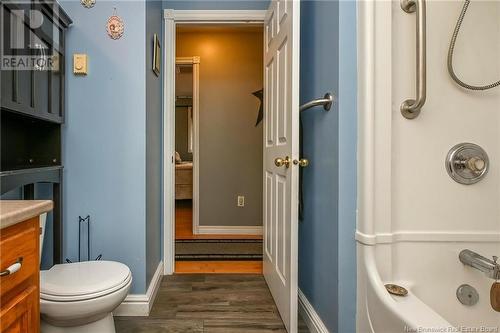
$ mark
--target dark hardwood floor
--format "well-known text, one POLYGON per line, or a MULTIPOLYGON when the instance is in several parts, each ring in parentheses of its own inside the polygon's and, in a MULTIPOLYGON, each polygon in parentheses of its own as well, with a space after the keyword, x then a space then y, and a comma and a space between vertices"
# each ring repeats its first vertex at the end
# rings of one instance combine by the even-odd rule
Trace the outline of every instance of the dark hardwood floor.
MULTIPOLYGON (((193 275, 182 275, 164 276, 156 299, 149 317, 115 317, 116 333, 148 332, 155 333, 192 333, 204 332, 209 333, 286 332, 273 300, 262 275, 199 274, 193 275)), ((305 333, 310 332, 299 317, 299 333, 305 333)))

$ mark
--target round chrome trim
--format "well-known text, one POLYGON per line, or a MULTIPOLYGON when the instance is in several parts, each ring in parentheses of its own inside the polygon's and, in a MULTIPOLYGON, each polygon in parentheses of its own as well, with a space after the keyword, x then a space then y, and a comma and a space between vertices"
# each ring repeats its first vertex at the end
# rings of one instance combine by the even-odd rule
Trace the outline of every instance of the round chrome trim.
POLYGON ((478 145, 471 143, 461 143, 452 147, 448 153, 445 162, 445 167, 447 172, 452 179, 461 184, 467 185, 471 185, 476 183, 483 179, 487 175, 489 168, 489 159, 487 153, 478 145), (480 171, 474 171, 468 168, 465 164, 470 158, 481 158, 484 162, 484 168, 480 171))
POLYGON ((479 300, 479 295, 476 289, 473 287, 467 284, 463 284, 458 287, 456 292, 456 296, 460 303, 467 306, 471 306, 477 304, 479 300))

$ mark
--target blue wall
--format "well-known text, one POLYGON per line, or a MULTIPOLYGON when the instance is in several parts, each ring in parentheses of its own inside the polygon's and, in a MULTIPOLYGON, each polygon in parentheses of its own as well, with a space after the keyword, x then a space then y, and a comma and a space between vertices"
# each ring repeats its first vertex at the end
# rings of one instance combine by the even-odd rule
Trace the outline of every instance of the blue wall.
POLYGON ((75 261, 78 255, 78 216, 90 215, 92 220, 92 258, 102 253, 104 260, 115 260, 125 263, 131 268, 133 275, 132 293, 144 293, 146 289, 146 114, 145 32, 145 1, 98 1, 93 9, 86 9, 77 1, 68 0, 61 3, 74 22, 67 35, 67 74, 66 123, 63 128, 63 151, 65 170, 64 205, 64 256, 75 261), (110 39, 105 30, 105 24, 115 5, 125 24, 125 33, 119 41, 110 39), (89 73, 86 77, 72 75, 72 53, 87 53, 89 58, 89 73))
MULTIPOLYGON (((303 156, 311 161, 310 165, 304 169, 303 178, 304 210, 304 219, 299 225, 299 287, 311 303, 330 331, 335 332, 338 321, 338 288, 337 284, 338 272, 338 250, 336 246, 338 235, 337 223, 338 207, 338 106, 337 102, 328 113, 319 108, 302 113, 303 127, 303 156)), ((301 104, 330 92, 338 94, 338 1, 303 1, 301 7, 301 25, 300 96, 301 104)))
MULTIPOLYGON (((146 56, 145 60, 146 72, 146 191, 146 281, 148 285, 154 274, 161 259, 162 237, 161 229, 162 213, 162 123, 162 75, 163 66, 160 66, 160 76, 158 76, 152 71, 153 49, 154 35, 155 33, 162 42, 162 21, 163 17, 162 2, 158 0, 146 0, 146 27, 145 44, 146 56)), ((160 53, 159 58, 163 59, 160 53)))
POLYGON ((303 1, 301 7, 301 85, 300 99, 302 103, 321 96, 329 90, 337 96, 337 101, 330 112, 325 112, 320 108, 306 112, 303 116, 303 138, 304 146, 303 155, 311 161, 310 166, 304 170, 304 220, 299 227, 299 286, 331 332, 351 333, 355 331, 356 280, 354 235, 356 220, 356 22, 356 6, 354 1, 303 1))

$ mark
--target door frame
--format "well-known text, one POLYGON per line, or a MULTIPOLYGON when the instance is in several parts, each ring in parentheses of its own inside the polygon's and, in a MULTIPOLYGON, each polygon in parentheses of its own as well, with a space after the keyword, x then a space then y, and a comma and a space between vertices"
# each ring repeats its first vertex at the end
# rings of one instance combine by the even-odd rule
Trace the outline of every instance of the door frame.
MULTIPOLYGON (((164 9, 164 50, 163 63, 164 67, 163 90, 163 166, 162 170, 163 180, 163 221, 164 225, 163 236, 163 243, 164 275, 172 275, 175 270, 175 155, 175 74, 176 52, 176 27, 178 23, 185 24, 241 24, 264 23, 267 10, 184 10, 164 9)), ((195 155, 197 150, 195 138, 195 155)), ((193 229, 195 223, 193 219, 193 229)))

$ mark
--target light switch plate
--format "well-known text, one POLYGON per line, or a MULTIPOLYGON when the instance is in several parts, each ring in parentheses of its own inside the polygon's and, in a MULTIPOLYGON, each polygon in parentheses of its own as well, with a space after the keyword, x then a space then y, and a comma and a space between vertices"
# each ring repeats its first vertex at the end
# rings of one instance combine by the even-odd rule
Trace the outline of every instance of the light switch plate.
POLYGON ((85 54, 74 54, 73 57, 73 73, 76 75, 86 75, 87 73, 87 55, 85 54))
POLYGON ((244 207, 245 205, 245 197, 243 196, 238 196, 237 199, 237 206, 240 207, 244 207))

